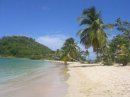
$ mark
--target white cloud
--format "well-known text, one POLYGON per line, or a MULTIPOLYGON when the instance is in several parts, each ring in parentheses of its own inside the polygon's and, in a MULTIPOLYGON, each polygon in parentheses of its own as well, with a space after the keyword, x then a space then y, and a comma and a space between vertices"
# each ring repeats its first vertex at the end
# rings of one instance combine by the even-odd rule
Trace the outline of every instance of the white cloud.
MULTIPOLYGON (((55 35, 45 35, 37 38, 36 41, 44 45, 45 45, 51 49, 54 50, 60 49, 63 45, 66 39, 70 37, 66 35, 57 34, 53 34, 55 35)), ((96 57, 95 53, 93 52, 93 48, 91 47, 88 49, 89 53, 89 59, 95 59, 96 57)), ((84 46, 80 44, 77 45, 82 49, 80 50, 85 50, 84 46)))
POLYGON ((45 45, 51 49, 54 50, 60 49, 63 45, 63 44, 68 37, 69 39, 69 37, 65 35, 61 35, 57 34, 59 35, 48 35, 42 36, 36 39, 36 41, 40 43, 45 45))

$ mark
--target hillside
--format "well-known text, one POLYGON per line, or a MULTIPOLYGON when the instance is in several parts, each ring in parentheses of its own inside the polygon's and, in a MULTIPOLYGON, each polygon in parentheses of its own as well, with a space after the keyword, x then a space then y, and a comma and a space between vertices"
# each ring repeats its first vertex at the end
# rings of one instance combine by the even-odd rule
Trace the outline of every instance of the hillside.
POLYGON ((11 57, 9 56, 14 57, 27 58, 38 59, 43 58, 47 58, 51 56, 49 56, 52 52, 52 50, 45 46, 41 44, 36 42, 34 39, 23 36, 7 36, 9 37, 4 37, 0 39, 0 56, 5 57, 11 57))

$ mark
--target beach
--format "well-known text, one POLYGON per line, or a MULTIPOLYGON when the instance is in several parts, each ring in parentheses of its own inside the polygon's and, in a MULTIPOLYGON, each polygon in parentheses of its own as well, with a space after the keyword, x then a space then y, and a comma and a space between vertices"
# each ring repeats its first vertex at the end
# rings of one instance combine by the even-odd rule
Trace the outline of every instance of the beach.
POLYGON ((119 66, 103 66, 99 64, 83 64, 76 62, 70 62, 68 65, 69 72, 68 70, 69 77, 67 81, 68 87, 68 91, 65 97, 130 97, 130 66, 123 66, 125 67, 119 66))
MULTIPOLYGON (((7 79, 6 78, 3 83, 1 79, 0 90, 0 97, 130 97, 130 66, 120 66, 116 65, 112 66, 104 66, 100 64, 82 64, 78 62, 68 62, 68 65, 63 65, 63 61, 52 61, 54 60, 39 61, 20 59, 4 59, 9 61, 11 61, 6 63, 16 62, 14 66, 13 64, 13 67, 21 64, 21 67, 17 67, 17 69, 13 69, 11 70, 12 64, 10 68, 8 64, 6 64, 10 69, 13 73, 7 77, 11 78, 9 77, 12 75, 24 72, 25 74, 21 76, 11 79, 7 79), (22 68, 24 71, 19 72, 22 68), (24 65, 22 67, 22 62, 24 62, 24 65), (7 80, 8 81, 6 83, 5 80, 7 80), (17 72, 14 70, 18 70, 17 72), (28 63, 28 65, 26 64, 25 63, 28 63)), ((4 73, 5 72, 7 68, 6 66, 1 64, 1 68, 5 68, 4 73)), ((1 70, 1 74, 2 76, 2 71, 1 70)), ((10 73, 12 72, 7 72, 10 73)))
POLYGON ((66 79, 64 75, 65 66, 57 63, 56 64, 52 62, 49 61, 49 62, 41 60, 31 60, 27 59, 9 58, 4 58, 0 59, 0 97, 64 97, 66 93, 67 89, 67 85, 65 81, 66 79))

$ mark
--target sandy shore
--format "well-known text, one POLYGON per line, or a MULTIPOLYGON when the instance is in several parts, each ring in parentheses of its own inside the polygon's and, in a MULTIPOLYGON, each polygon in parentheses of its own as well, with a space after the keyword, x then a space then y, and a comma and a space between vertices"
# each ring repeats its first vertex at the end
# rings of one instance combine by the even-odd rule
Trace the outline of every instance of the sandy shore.
MULTIPOLYGON (((9 80, 6 82, 0 83, 0 97, 64 97, 66 93, 67 89, 67 86, 65 81, 65 77, 63 73, 65 68, 63 65, 54 64, 54 66, 51 66, 47 68, 40 69, 35 68, 36 71, 31 72, 30 70, 27 74, 27 75, 22 76, 17 78, 11 79, 13 80, 9 80)), ((42 68, 42 67, 43 66, 39 67, 42 68)))
POLYGON ((87 64, 73 63, 69 63, 68 67, 69 71, 68 72, 70 76, 68 80, 67 79, 68 88, 68 92, 66 96, 67 97, 130 97, 130 66, 120 67, 122 66, 101 66, 97 64, 87 64))

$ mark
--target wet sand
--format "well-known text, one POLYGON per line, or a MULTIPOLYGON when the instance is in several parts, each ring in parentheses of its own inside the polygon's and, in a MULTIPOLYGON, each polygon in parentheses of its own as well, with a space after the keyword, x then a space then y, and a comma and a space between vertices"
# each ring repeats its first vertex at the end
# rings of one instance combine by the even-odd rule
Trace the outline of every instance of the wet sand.
POLYGON ((68 67, 69 71, 68 72, 70 76, 68 80, 67 81, 68 86, 69 84, 68 91, 65 97, 130 97, 130 66, 124 66, 126 67, 118 66, 102 66, 98 64, 81 64, 76 62, 74 63, 69 63, 68 67))
POLYGON ((29 78, 28 80, 24 80, 24 77, 23 79, 19 79, 8 82, 10 83, 6 86, 8 87, 0 88, 0 97, 64 97, 64 96, 66 93, 67 86, 65 82, 65 77, 63 73, 63 72, 65 68, 63 65, 59 66, 58 64, 55 68, 53 68, 45 73, 41 73, 35 77, 31 79, 29 78))

